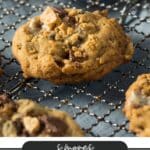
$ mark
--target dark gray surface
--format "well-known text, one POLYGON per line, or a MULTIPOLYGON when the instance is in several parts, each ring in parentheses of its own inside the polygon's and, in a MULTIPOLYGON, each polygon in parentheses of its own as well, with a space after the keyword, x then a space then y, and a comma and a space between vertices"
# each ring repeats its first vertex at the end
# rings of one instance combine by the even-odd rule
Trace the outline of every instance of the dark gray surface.
MULTIPOLYGON (((141 4, 134 5, 132 9, 129 12, 127 20, 124 25, 126 31, 131 37, 136 48, 135 54, 131 62, 121 66, 106 76, 102 79, 98 81, 76 85, 67 85, 57 86, 52 84, 47 81, 32 79, 29 81, 24 82, 20 68, 18 64, 11 54, 11 41, 14 33, 17 27, 29 18, 38 14, 48 5, 54 4, 54 1, 48 0, 0 0, 0 52, 2 56, 4 75, 0 79, 0 90, 1 92, 5 91, 11 95, 13 99, 20 98, 31 98, 37 100, 40 104, 60 109, 69 112, 73 117, 85 131, 88 136, 133 136, 135 135, 128 130, 128 122, 122 112, 122 107, 124 103, 124 95, 127 88, 136 78, 140 73, 150 72, 150 15, 150 2, 145 0, 141 1, 141 4)), ((73 6, 90 10, 106 8, 110 10, 110 16, 118 18, 120 17, 120 12, 126 3, 118 1, 114 3, 110 0, 106 3, 96 3, 91 5, 91 3, 77 0, 77 1, 72 0, 70 1, 65 1, 66 7, 73 6)), ((64 6, 63 1, 56 0, 54 5, 64 6)))

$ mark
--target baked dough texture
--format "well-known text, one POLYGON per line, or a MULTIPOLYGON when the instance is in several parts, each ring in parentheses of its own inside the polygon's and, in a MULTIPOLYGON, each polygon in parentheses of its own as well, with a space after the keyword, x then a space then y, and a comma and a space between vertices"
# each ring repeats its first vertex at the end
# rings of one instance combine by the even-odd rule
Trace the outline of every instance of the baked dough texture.
POLYGON ((150 137, 150 73, 146 73, 148 74, 143 74, 139 76, 135 82, 130 86, 126 93, 126 100, 124 108, 124 110, 126 117, 129 119, 130 123, 130 127, 129 125, 130 130, 134 132, 139 136, 146 136, 150 137))
POLYGON ((56 137, 57 136, 64 136, 62 137, 71 136, 83 136, 84 134, 82 130, 80 128, 67 113, 58 110, 46 108, 41 106, 35 102, 31 100, 26 99, 22 99, 15 101, 10 100, 6 95, 0 95, 0 136, 3 137, 47 137, 52 136, 56 137))
POLYGON ((21 65, 23 72, 24 78, 32 78, 30 77, 45 79, 50 81, 56 84, 63 84, 67 83, 70 84, 99 79, 111 71, 118 66, 122 64, 130 61, 134 52, 134 48, 132 43, 130 39, 124 32, 122 28, 117 21, 113 18, 109 18, 106 11, 96 11, 90 12, 72 8, 68 9, 64 9, 55 7, 47 7, 43 13, 39 16, 34 17, 29 21, 20 27, 16 32, 14 36, 12 45, 14 57, 18 60, 21 65))

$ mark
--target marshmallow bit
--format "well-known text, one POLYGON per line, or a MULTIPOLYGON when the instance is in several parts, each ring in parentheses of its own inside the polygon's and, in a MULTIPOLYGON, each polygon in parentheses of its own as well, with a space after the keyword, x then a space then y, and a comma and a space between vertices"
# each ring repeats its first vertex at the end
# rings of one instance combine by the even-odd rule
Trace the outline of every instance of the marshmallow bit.
POLYGON ((133 91, 132 92, 130 97, 129 97, 131 104, 136 105, 142 106, 145 105, 150 105, 150 96, 147 97, 147 96, 139 94, 133 91))

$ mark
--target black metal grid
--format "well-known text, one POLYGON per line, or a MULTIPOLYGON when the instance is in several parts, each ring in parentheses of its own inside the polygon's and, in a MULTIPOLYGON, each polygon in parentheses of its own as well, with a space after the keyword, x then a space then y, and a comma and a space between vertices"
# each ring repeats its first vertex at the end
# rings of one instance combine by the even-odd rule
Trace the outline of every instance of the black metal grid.
POLYGON ((0 0, 0 53, 2 56, 2 68, 4 69, 4 73, 0 80, 0 92, 7 92, 13 99, 20 98, 30 98, 39 102, 40 104, 60 109, 68 112, 76 120, 83 130, 85 130, 87 136, 136 136, 128 130, 128 122, 122 113, 122 109, 124 101, 124 95, 126 90, 139 74, 143 73, 150 72, 150 0, 143 0, 138 3, 132 4, 131 8, 127 12, 127 17, 124 21, 124 27, 126 31, 132 38, 136 49, 135 54, 132 60, 129 64, 122 65, 111 73, 107 75, 101 80, 88 83, 84 83, 76 85, 67 85, 57 86, 52 84, 47 81, 33 79, 26 81, 23 79, 19 64, 17 62, 12 56, 11 51, 11 41, 15 31, 19 26, 30 18, 40 13, 47 5, 58 5, 64 7, 75 7, 90 10, 107 8, 110 12, 110 16, 115 17, 119 19, 122 14, 124 6, 127 5, 126 0, 122 0, 118 1, 114 0, 97 0, 72 0, 68 1, 58 0, 0 0))

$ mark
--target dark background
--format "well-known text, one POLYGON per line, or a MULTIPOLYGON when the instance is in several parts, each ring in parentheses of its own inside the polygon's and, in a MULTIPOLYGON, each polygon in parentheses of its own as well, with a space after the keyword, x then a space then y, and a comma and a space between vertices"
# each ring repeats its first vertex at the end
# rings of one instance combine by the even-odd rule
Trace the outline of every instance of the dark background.
MULTIPOLYGON (((149 150, 149 149, 137 148, 133 149, 128 149, 131 150, 149 150)), ((0 150, 22 150, 20 149, 7 149, 1 148, 0 150)))

